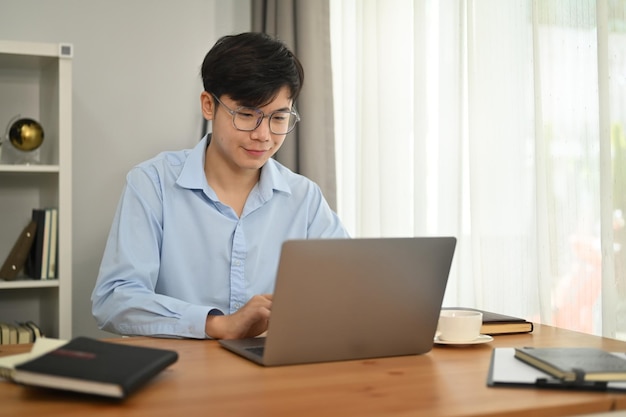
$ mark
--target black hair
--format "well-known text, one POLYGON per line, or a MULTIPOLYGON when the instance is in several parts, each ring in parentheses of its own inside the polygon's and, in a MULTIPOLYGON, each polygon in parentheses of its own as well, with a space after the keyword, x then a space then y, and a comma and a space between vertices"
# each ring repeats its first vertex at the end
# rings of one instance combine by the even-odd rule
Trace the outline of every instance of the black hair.
POLYGON ((304 71, 300 62, 284 43, 263 33, 247 32, 236 35, 230 35, 221 37, 206 55, 202 64, 201 74, 205 91, 220 97, 224 94, 242 105, 254 107, 261 107, 272 101, 276 96, 281 88, 288 87, 291 99, 295 101, 301 90, 304 78, 304 71))

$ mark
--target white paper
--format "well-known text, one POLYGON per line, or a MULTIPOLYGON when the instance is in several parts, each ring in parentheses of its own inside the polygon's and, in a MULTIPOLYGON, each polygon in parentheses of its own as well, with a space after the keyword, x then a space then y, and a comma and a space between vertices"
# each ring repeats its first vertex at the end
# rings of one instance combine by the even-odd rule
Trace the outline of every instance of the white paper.
MULTIPOLYGON (((59 339, 40 337, 34 343, 30 352, 0 357, 0 369, 9 370, 20 364, 33 359, 57 348, 67 343, 67 341, 59 339)), ((1 371, 0 375, 2 375, 1 371)))

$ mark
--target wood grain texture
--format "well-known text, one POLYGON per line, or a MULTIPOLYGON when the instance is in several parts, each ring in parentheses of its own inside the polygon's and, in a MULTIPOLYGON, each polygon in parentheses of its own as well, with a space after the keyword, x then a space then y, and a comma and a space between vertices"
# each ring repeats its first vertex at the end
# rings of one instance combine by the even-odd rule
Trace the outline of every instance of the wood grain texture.
MULTIPOLYGON (((22 387, 8 382, 0 382, 0 416, 32 415, 73 417, 84 416, 185 416, 349 416, 530 416, 547 417, 607 411, 619 408, 626 409, 626 397, 616 393, 546 390, 518 388, 487 388, 486 381, 492 348, 527 346, 584 346, 597 347, 612 351, 626 351, 625 342, 535 324, 534 333, 496 336, 492 343, 467 346, 436 346, 426 355, 266 368, 256 365, 225 350, 214 341, 135 338, 111 339, 117 342, 176 350, 179 354, 179 360, 125 401, 119 402, 75 394, 22 387)), ((28 346, 0 346, 0 356, 27 350, 28 346)))

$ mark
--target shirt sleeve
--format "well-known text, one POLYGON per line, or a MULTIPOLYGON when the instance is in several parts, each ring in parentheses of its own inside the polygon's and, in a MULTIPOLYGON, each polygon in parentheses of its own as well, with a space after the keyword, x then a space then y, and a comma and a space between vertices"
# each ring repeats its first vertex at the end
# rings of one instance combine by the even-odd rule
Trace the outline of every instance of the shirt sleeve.
POLYGON ((205 338, 205 325, 207 314, 216 307, 196 305, 155 292, 160 263, 160 251, 163 233, 162 199, 158 175, 147 170, 135 168, 127 175, 127 181, 114 218, 104 253, 97 281, 92 294, 92 311, 100 329, 126 335, 145 335, 171 337, 205 338))
POLYGON ((308 229, 308 238, 349 238, 349 235, 338 216, 330 207, 324 197, 321 190, 318 185, 311 182, 309 194, 310 208, 312 214, 308 229))

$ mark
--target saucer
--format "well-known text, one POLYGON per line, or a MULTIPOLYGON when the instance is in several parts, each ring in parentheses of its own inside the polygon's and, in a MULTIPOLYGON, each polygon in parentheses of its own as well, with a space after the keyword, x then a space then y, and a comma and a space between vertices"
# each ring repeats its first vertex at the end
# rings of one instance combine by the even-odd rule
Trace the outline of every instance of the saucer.
POLYGON ((440 340, 437 335, 434 339, 434 343, 438 344, 457 345, 462 345, 479 344, 486 343, 490 342, 494 340, 492 336, 480 334, 477 338, 469 341, 452 341, 440 340))

